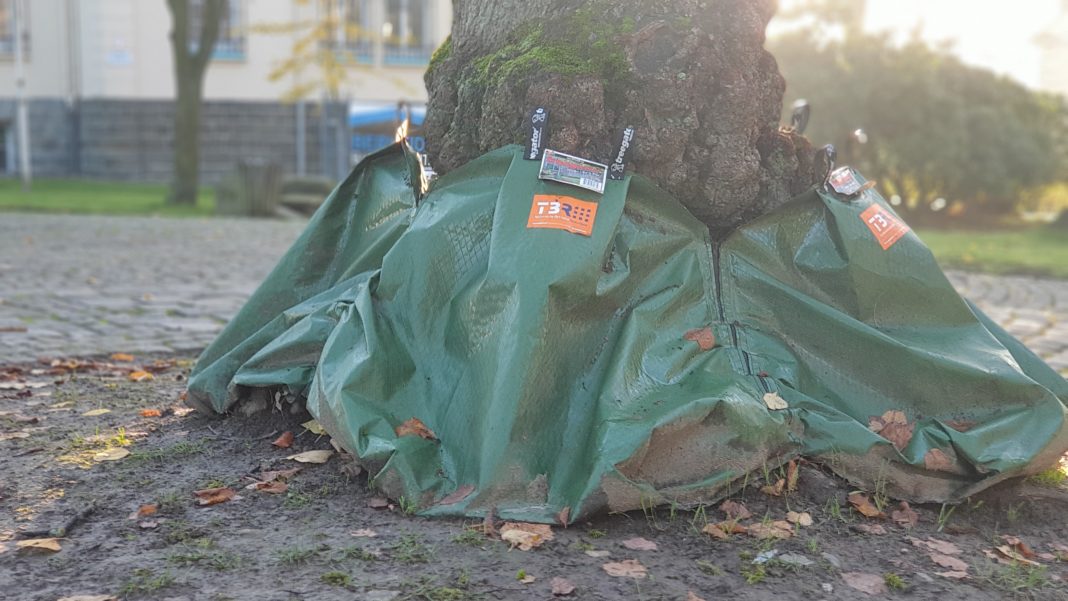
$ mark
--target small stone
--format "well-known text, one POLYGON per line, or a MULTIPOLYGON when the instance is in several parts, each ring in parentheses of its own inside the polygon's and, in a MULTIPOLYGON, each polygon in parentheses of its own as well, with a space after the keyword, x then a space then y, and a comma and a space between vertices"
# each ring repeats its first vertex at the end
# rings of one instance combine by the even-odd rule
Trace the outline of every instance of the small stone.
POLYGON ((833 593, 834 589, 833 585, 830 583, 821 583, 821 587, 824 592, 829 593, 833 593))
POLYGON ((926 583, 933 583, 935 578, 923 572, 915 572, 915 576, 917 579, 926 583))
POLYGON ((840 559, 836 556, 832 554, 827 552, 821 553, 821 557, 829 563, 836 569, 841 569, 842 563, 840 559))

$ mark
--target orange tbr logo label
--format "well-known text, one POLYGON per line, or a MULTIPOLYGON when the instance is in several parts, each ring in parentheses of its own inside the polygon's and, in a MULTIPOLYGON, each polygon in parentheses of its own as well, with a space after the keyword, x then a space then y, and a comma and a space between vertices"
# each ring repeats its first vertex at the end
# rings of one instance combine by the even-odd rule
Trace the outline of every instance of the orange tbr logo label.
POLYGON ((590 237, 592 232, 598 205, 592 202, 583 201, 572 197, 553 195, 534 195, 530 214, 528 219, 527 228, 541 228, 560 229, 590 237))
POLYGON ((883 249, 886 250, 911 230, 908 226, 882 206, 875 204, 861 213, 860 217, 871 231, 883 249))

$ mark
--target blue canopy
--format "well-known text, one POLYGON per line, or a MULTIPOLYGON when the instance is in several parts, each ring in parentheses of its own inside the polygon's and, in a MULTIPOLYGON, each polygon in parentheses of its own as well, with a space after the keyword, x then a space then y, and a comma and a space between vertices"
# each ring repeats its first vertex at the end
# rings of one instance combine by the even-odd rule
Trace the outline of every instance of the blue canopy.
MULTIPOLYGON (((380 105, 365 105, 351 104, 349 110, 349 126, 355 128, 371 125, 397 123, 402 117, 403 113, 396 104, 380 105)), ((426 112, 425 106, 411 106, 411 124, 415 126, 422 125, 426 112)))

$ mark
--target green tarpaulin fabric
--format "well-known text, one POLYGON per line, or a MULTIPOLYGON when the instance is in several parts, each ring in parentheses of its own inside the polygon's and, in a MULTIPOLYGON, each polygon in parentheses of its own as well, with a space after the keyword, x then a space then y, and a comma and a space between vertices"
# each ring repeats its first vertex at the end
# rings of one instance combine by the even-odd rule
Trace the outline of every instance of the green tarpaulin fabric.
POLYGON ((801 455, 817 459, 862 487, 879 487, 891 496, 916 501, 958 501, 995 482, 1050 467, 1068 447, 1065 417, 1068 383, 957 294, 924 246, 871 189, 852 200, 818 188, 718 241, 674 199, 639 175, 608 183, 603 195, 537 178, 539 162, 523 160, 520 147, 500 148, 441 178, 419 199, 419 161, 401 144, 368 157, 339 185, 260 288, 198 361, 189 384, 189 403, 204 411, 227 412, 254 390, 265 389, 301 398, 326 431, 368 469, 374 486, 418 505, 422 514, 481 516, 492 508, 503 518, 554 522, 564 509, 571 520, 604 510, 626 510, 662 503, 690 504, 715 500, 749 472, 766 470, 801 455), (562 202, 570 231, 535 221, 539 202, 562 202))

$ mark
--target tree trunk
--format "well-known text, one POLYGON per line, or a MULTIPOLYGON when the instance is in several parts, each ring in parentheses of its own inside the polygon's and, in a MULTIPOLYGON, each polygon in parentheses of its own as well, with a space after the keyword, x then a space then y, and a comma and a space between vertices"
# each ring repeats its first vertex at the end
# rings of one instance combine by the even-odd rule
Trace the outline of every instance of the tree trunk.
POLYGON ((226 7, 226 0, 208 0, 202 5, 201 26, 196 46, 191 49, 189 27, 191 14, 188 0, 167 0, 173 23, 171 39, 175 73, 176 97, 174 124, 174 159, 173 178, 168 199, 168 203, 196 205, 199 183, 199 127, 204 75, 217 40, 222 12, 226 7))
POLYGON ((667 189, 715 232, 726 231, 785 202, 812 183, 812 149, 803 137, 778 128, 785 85, 773 57, 763 47, 766 26, 774 11, 775 0, 462 0, 455 1, 451 39, 435 54, 425 78, 430 98, 425 131, 431 163, 442 174, 500 145, 524 141, 527 114, 538 105, 550 110, 548 148, 608 163, 615 152, 621 131, 628 125, 637 128, 630 167, 667 189))

